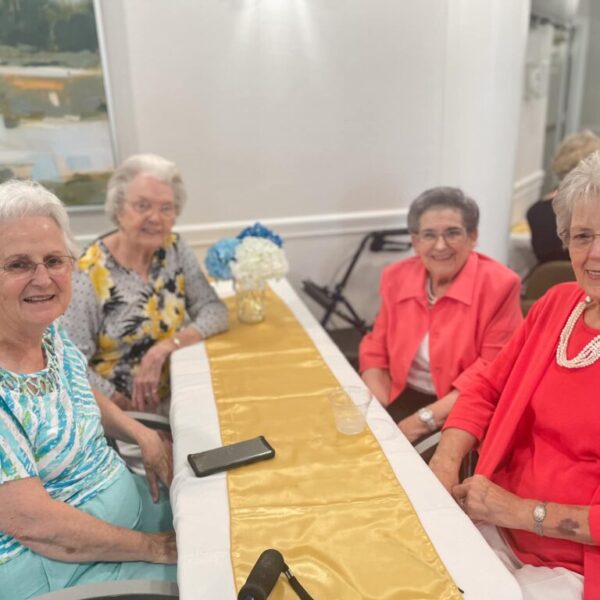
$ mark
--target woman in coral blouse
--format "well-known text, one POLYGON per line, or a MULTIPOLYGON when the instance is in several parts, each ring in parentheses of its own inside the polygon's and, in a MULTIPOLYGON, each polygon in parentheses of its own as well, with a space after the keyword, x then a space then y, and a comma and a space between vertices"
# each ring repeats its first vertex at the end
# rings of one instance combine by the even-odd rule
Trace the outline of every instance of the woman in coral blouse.
POLYGON ((439 428, 444 422, 458 394, 480 369, 495 357, 522 321, 519 301, 520 283, 518 276, 500 263, 474 251, 478 233, 479 208, 474 201, 457 188, 439 187, 424 192, 410 205, 408 223, 416 256, 389 266, 383 273, 381 280, 381 306, 372 331, 363 340, 360 347, 360 368, 363 379, 374 395, 387 409, 410 441, 415 442, 439 428))
POLYGON ((449 418, 430 467, 472 519, 479 523, 482 533, 522 586, 524 598, 569 600, 583 597, 587 600, 600 598, 600 422, 598 416, 598 383, 600 379, 600 175, 600 155, 598 151, 580 163, 562 182, 553 203, 560 237, 568 248, 577 281, 555 286, 534 305, 520 329, 492 364, 479 373, 461 394, 449 418), (458 484, 459 463, 469 450, 480 443, 476 475, 458 484))

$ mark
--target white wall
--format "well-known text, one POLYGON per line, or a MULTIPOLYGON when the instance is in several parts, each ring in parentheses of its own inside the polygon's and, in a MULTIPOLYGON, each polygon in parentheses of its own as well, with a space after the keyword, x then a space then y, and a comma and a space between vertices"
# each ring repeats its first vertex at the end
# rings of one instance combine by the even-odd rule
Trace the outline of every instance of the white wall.
POLYGON ((553 47, 554 25, 536 23, 529 28, 524 73, 524 86, 519 119, 519 133, 517 149, 513 206, 511 220, 513 224, 524 220, 526 211, 530 205, 541 197, 541 191, 545 173, 543 169, 544 157, 544 146, 549 98, 551 58, 553 47))
POLYGON ((589 20, 589 44, 586 64, 585 83, 581 116, 581 128, 590 128, 600 135, 600 3, 596 0, 588 0, 582 3, 582 12, 589 20))
MULTIPOLYGON (((238 230, 241 221, 260 219, 274 226, 286 237, 293 284, 306 275, 325 283, 367 230, 402 225, 407 204, 424 188, 442 184, 461 185, 482 204, 481 249, 502 260, 506 254, 522 70, 529 6, 521 0, 489 0, 480 4, 464 0, 327 0, 177 0, 100 0, 120 157, 139 151, 158 152, 178 162, 191 196, 179 224, 185 234, 200 249, 223 234, 238 230)), ((359 311, 375 312, 378 267, 370 262, 398 258, 365 256, 351 283, 359 311)), ((106 226, 97 215, 75 215, 75 229, 83 235, 93 235, 106 226)))

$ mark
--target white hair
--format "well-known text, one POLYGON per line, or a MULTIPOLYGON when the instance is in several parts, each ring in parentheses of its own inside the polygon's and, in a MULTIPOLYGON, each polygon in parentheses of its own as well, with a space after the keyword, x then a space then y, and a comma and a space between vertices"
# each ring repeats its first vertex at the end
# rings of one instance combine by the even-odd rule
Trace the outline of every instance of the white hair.
POLYGON ((68 253, 75 258, 79 255, 78 247, 70 228, 69 217, 63 204, 54 194, 38 183, 30 180, 13 180, 0 184, 0 225, 9 222, 32 216, 43 216, 52 219, 61 231, 68 253))
POLYGON ((600 151, 597 151, 580 161, 578 165, 567 174, 559 186, 557 193, 552 202, 553 208, 556 216, 557 232, 564 245, 568 244, 569 238, 569 230, 575 205, 580 202, 596 206, 600 200, 600 151))
POLYGON ((160 156, 152 154, 138 154, 128 158, 114 171, 108 183, 105 207, 105 212, 112 222, 118 225, 118 215, 122 208, 126 198, 127 188, 133 179, 139 175, 144 175, 152 177, 169 185, 173 191, 176 216, 180 214, 186 199, 186 193, 180 172, 174 163, 160 156))

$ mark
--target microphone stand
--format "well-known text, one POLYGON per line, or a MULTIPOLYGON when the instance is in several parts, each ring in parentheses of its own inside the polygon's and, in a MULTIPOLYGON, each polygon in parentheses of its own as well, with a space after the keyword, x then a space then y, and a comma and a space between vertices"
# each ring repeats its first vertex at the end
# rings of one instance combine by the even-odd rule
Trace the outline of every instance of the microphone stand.
POLYGON ((283 569, 283 573, 286 577, 292 588, 300 599, 301 600, 314 600, 302 586, 293 574, 291 570, 288 565, 284 561, 283 569))

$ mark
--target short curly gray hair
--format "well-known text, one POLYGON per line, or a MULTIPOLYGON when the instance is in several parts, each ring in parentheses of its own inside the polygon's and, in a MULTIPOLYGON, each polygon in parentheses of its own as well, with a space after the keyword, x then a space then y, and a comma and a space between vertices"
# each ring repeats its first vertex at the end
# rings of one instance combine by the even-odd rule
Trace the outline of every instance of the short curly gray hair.
POLYGON ((62 234, 68 254, 75 258, 79 255, 79 249, 70 228, 69 218, 65 208, 59 199, 54 194, 38 183, 30 180, 17 180, 13 179, 0 184, 0 225, 13 221, 17 221, 23 218, 33 216, 43 216, 51 219, 56 223, 62 234))
POLYGON ((425 191, 421 194, 411 203, 407 218, 407 224, 408 228, 411 233, 418 233, 419 227, 420 219, 424 213, 433 208, 439 209, 450 208, 458 210, 461 214, 463 219, 463 223, 468 233, 472 233, 477 230, 479 221, 479 209, 477 203, 458 188, 448 187, 437 187, 425 191))
POLYGON ((118 225, 118 216, 123 207, 125 200, 128 186, 134 178, 140 175, 146 175, 168 184, 173 190, 176 216, 179 215, 185 203, 187 196, 180 172, 174 163, 160 156, 152 154, 137 154, 128 158, 114 171, 108 183, 105 207, 105 212, 112 222, 118 225))
POLYGON ((574 208, 577 203, 584 202, 596 205, 600 202, 600 151, 596 151, 583 160, 567 174, 560 184, 556 195, 552 201, 552 205, 556 216, 557 233, 565 246, 569 243, 569 232, 574 208))

